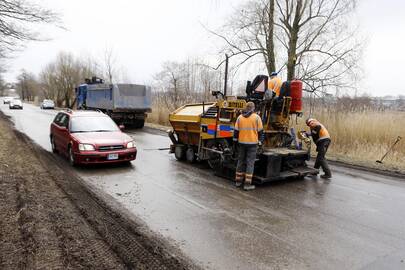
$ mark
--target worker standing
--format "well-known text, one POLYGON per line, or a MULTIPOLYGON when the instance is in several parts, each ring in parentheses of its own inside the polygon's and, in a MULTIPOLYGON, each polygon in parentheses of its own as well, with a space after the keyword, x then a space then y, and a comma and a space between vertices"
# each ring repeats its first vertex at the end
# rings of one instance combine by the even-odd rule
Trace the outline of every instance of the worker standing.
POLYGON ((238 187, 242 186, 244 178, 244 184, 243 186, 244 190, 253 190, 255 187, 252 183, 254 168, 254 164, 256 159, 257 145, 261 143, 263 135, 263 125, 260 116, 254 113, 255 105, 253 102, 248 102, 243 112, 237 119, 234 130, 234 135, 233 139, 238 142, 239 150, 238 160, 235 179, 237 188, 238 187))
POLYGON ((315 169, 319 169, 321 167, 324 173, 321 177, 322 178, 328 179, 332 177, 331 172, 325 157, 326 153, 331 142, 330 136, 327 130, 318 120, 311 118, 306 120, 307 126, 310 127, 311 132, 310 136, 312 136, 313 140, 317 147, 316 150, 318 154, 317 155, 316 160, 314 165, 315 169))
POLYGON ((282 84, 282 80, 278 77, 278 73, 276 72, 272 72, 270 75, 270 79, 268 83, 268 90, 270 90, 274 92, 276 97, 277 97, 280 95, 280 91, 282 84))

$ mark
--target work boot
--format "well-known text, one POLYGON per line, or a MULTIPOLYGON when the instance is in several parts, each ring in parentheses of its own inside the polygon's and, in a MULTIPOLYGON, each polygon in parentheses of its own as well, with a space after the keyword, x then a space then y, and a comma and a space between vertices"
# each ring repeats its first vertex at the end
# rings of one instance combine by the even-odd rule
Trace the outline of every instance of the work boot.
POLYGON ((320 176, 321 178, 325 179, 329 179, 333 176, 330 175, 324 174, 320 176))
POLYGON ((242 182, 235 182, 235 185, 237 188, 242 186, 242 182))
POLYGON ((249 184, 245 184, 243 187, 243 188, 245 191, 254 190, 255 189, 255 185, 249 184))

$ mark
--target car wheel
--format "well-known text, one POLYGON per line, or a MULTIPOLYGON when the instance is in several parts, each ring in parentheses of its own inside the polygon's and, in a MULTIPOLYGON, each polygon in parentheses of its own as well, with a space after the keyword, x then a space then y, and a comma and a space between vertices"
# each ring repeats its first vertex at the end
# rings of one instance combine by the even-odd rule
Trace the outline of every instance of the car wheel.
POLYGON ((50 141, 51 139, 51 146, 53 154, 54 153, 58 153, 58 151, 56 147, 56 144, 55 144, 53 136, 52 135, 50 141))
POLYGON ((69 157, 68 155, 69 161, 69 163, 73 166, 77 165, 76 164, 76 162, 74 156, 73 151, 71 146, 68 147, 68 151, 69 157))

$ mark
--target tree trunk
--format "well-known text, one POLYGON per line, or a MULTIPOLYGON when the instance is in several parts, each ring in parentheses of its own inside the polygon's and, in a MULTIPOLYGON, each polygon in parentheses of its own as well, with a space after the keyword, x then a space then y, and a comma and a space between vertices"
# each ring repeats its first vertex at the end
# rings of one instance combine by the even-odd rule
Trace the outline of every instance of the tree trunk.
POLYGON ((298 0, 297 3, 295 11, 294 19, 293 23, 292 28, 290 31, 289 47, 288 51, 287 72, 287 80, 289 81, 295 79, 295 71, 297 56, 296 57, 297 50, 298 34, 300 30, 300 26, 299 23, 301 19, 302 0, 298 0))
POLYGON ((266 63, 268 74, 271 74, 271 72, 276 71, 275 57, 274 48, 274 16, 275 4, 275 0, 269 0, 268 21, 268 35, 266 41, 267 59, 266 63))

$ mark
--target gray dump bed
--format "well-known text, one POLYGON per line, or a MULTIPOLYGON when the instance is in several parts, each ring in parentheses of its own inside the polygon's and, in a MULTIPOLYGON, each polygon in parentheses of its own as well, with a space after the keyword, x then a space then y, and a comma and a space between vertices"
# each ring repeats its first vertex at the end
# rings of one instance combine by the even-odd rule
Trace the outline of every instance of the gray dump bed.
POLYGON ((96 84, 92 85, 88 85, 87 94, 87 107, 94 108, 117 111, 122 110, 124 111, 129 110, 151 111, 151 90, 149 86, 133 84, 96 84))

